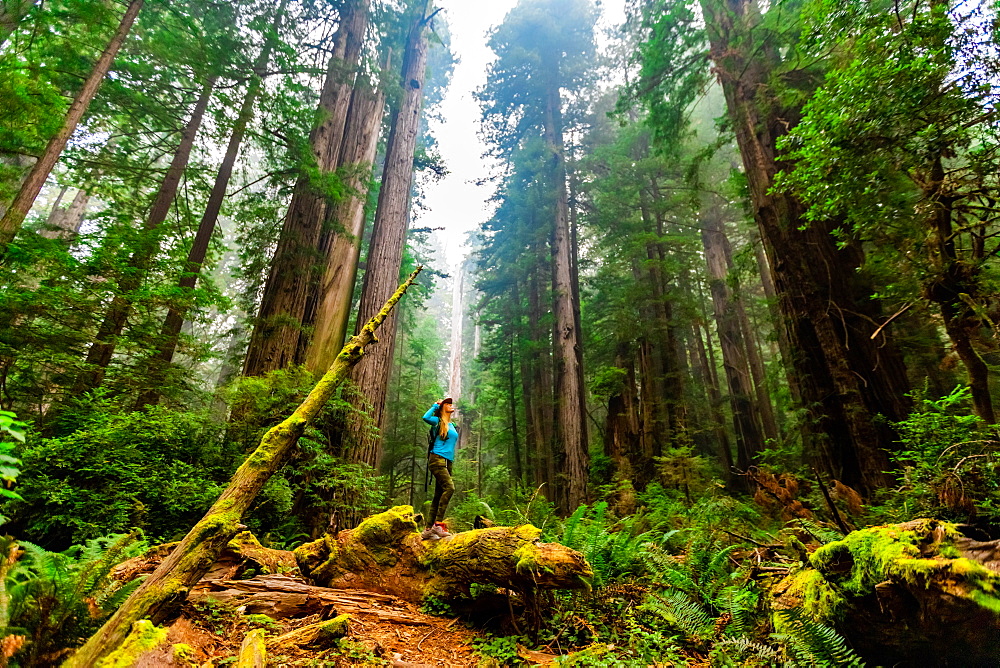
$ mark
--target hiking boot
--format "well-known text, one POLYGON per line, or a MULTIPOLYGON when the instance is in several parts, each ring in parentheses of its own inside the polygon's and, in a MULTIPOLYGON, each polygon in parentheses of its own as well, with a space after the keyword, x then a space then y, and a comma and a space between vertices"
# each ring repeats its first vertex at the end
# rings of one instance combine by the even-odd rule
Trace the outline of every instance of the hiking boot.
POLYGON ((449 533, 445 524, 440 522, 436 522, 433 526, 428 529, 428 531, 432 531, 438 539, 448 538, 452 536, 450 532, 449 533))
POLYGON ((423 541, 430 540, 439 540, 441 536, 435 531, 435 526, 431 526, 426 528, 420 535, 420 539, 423 541))

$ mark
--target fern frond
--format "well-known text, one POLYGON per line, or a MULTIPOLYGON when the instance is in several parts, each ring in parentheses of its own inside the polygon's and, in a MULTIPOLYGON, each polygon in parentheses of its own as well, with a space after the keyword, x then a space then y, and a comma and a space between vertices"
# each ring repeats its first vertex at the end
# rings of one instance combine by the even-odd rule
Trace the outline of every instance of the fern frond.
POLYGON ((812 666, 861 668, 865 665, 859 656, 848 647, 845 639, 833 629, 810 619, 798 609, 775 610, 774 619, 777 633, 771 634, 773 638, 783 644, 789 656, 798 662, 812 666))
POLYGON ((667 624, 683 634, 689 644, 701 645, 713 635, 716 619, 701 605, 682 592, 671 590, 661 594, 651 593, 643 607, 659 617, 667 624))

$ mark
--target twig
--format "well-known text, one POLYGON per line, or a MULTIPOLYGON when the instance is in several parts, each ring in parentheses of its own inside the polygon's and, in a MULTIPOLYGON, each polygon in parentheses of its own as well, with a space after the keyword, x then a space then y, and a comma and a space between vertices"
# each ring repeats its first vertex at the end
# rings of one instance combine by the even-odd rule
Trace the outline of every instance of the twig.
POLYGON ((890 317, 881 325, 880 325, 870 337, 872 341, 880 334, 882 330, 896 318, 901 315, 915 304, 915 302, 911 302, 903 307, 890 317))
POLYGON ((851 532, 847 527, 833 501, 826 486, 823 481, 818 469, 812 468, 824 498, 830 510, 837 525, 845 536, 851 532))
POLYGON ((418 643, 416 647, 417 651, 421 651, 421 644, 433 633, 437 630, 436 628, 432 628, 418 643))
POLYGON ((767 548, 778 548, 784 546, 781 544, 767 544, 761 543, 748 537, 723 529, 722 531, 733 537, 744 541, 749 542, 760 547, 767 548))

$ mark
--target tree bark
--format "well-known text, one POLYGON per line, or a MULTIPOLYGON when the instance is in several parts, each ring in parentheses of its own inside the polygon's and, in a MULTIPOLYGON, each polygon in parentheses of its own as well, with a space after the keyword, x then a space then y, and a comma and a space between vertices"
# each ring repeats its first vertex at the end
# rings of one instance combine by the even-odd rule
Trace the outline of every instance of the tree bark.
MULTIPOLYGON (((572 247, 569 224, 569 213, 561 114, 561 98, 558 86, 553 82, 547 89, 544 135, 549 154, 551 186, 555 203, 555 213, 552 238, 554 339, 556 419, 556 440, 564 456, 562 471, 566 477, 566 485, 563 511, 569 513, 588 501, 587 483, 589 464, 586 423, 586 417, 582 409, 584 399, 580 361, 582 357, 582 343, 574 301, 574 285, 572 247)), ((558 72, 557 62, 548 64, 558 72)))
POLYGON ((205 515, 191 530, 173 551, 124 603, 108 621, 63 665, 68 668, 93 666, 100 658, 114 651, 125 638, 134 622, 147 618, 158 624, 169 616, 172 607, 182 602, 193 585, 203 577, 241 527, 240 521, 262 488, 292 452, 302 434, 365 353, 365 347, 375 341, 375 332, 390 314, 423 267, 418 267, 377 312, 344 347, 327 372, 291 416, 265 434, 258 447, 236 471, 226 489, 205 515))
MULTIPOLYGON (((367 261, 359 310, 359 323, 364 321, 390 293, 400 271, 409 215, 414 154, 419 130, 428 47, 427 30, 432 15, 426 16, 430 1, 409 30, 402 70, 402 99, 394 117, 388 141, 381 186, 367 261)), ((368 360, 358 366, 352 377, 369 409, 374 425, 380 429, 384 423, 385 396, 388 377, 388 364, 394 349, 395 319, 391 316, 380 344, 374 349, 368 360)), ((354 421, 349 427, 351 441, 347 459, 379 468, 382 451, 380 435, 354 421)))
POLYGON ((129 258, 128 265, 132 269, 119 280, 118 290, 100 326, 86 357, 86 367, 77 379, 73 394, 78 395, 96 388, 103 382, 105 372, 111 361, 117 345, 117 340, 124 329, 133 304, 134 292, 140 287, 146 270, 159 249, 158 229, 168 216, 193 147, 194 141, 201 124, 216 81, 214 74, 205 83, 188 121, 181 134, 181 140, 164 177, 145 223, 137 248, 129 258))
POLYGON ((13 202, 0 220, 0 245, 5 246, 13 240, 71 136, 84 115, 132 26, 144 0, 131 0, 116 31, 103 52, 94 65, 89 75, 66 113, 62 126, 50 140, 44 152, 31 169, 13 202))
MULTIPOLYGON (((216 225, 237 158, 262 85, 262 79, 271 57, 287 0, 282 0, 276 11, 272 26, 273 33, 266 41, 253 67, 253 73, 231 133, 227 148, 201 220, 188 255, 184 271, 178 281, 181 299, 186 299, 197 283, 216 225)), ((157 353, 149 361, 148 376, 151 380, 148 390, 140 394, 136 407, 140 410, 158 401, 167 365, 171 364, 178 342, 187 308, 180 305, 174 305, 169 308, 162 325, 157 353)))
POLYGON ((803 204, 791 195, 772 191, 775 173, 789 166, 777 160, 776 140, 799 121, 800 109, 783 107, 777 99, 767 97, 781 57, 773 46, 757 44, 749 37, 761 19, 755 0, 701 0, 713 58, 746 172, 755 217, 765 246, 793 354, 792 363, 803 401, 818 432, 810 449, 819 466, 848 485, 870 493, 890 482, 888 452, 895 448, 895 434, 886 422, 875 418, 880 413, 889 421, 905 419, 908 409, 908 384, 901 356, 884 331, 875 342, 871 337, 882 316, 869 281, 857 271, 865 258, 858 242, 838 246, 832 234, 838 227, 836 221, 805 222, 803 204))
POLYGON ((346 336, 365 224, 365 207, 372 167, 375 159, 384 106, 384 94, 380 88, 371 87, 359 76, 353 92, 339 164, 345 172, 346 195, 334 204, 329 211, 327 229, 321 237, 319 245, 319 257, 325 257, 325 267, 317 287, 310 295, 303 323, 313 329, 304 356, 305 367, 314 372, 327 367, 334 353, 343 342, 346 336))
POLYGON ((756 463, 756 455, 763 449, 764 441, 759 420, 752 398, 752 382, 746 352, 746 346, 732 293, 727 283, 729 268, 727 248, 728 244, 718 202, 711 201, 703 207, 701 218, 701 238, 705 254, 717 331, 721 345, 724 369, 729 390, 729 397, 737 443, 736 467, 743 473, 756 463))
MULTIPOLYGON (((317 112, 317 123, 310 135, 311 163, 304 166, 294 191, 271 266, 244 366, 244 375, 255 376, 286 367, 295 362, 307 299, 317 263, 317 248, 331 200, 344 195, 337 170, 352 92, 369 17, 369 0, 352 0, 345 4, 331 54, 317 112)), ((393 292, 391 288, 383 295, 383 299, 393 292)))

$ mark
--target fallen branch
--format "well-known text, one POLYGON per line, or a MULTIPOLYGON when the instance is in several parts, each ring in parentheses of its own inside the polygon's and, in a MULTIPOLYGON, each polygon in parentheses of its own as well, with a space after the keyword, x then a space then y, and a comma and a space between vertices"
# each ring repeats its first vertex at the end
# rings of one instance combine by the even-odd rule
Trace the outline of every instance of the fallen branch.
POLYGON ((92 666, 116 649, 126 637, 134 622, 148 618, 156 624, 166 620, 186 597, 191 587, 205 575, 240 529, 243 516, 267 481, 282 466, 297 444, 299 437, 318 414, 350 371, 363 358, 365 346, 377 341, 375 331, 388 316, 422 269, 419 265, 381 309, 343 348, 327 372, 291 416, 267 432, 256 449, 237 470, 226 489, 205 515, 189 532, 181 542, 105 624, 63 665, 68 668, 82 668, 92 666))

